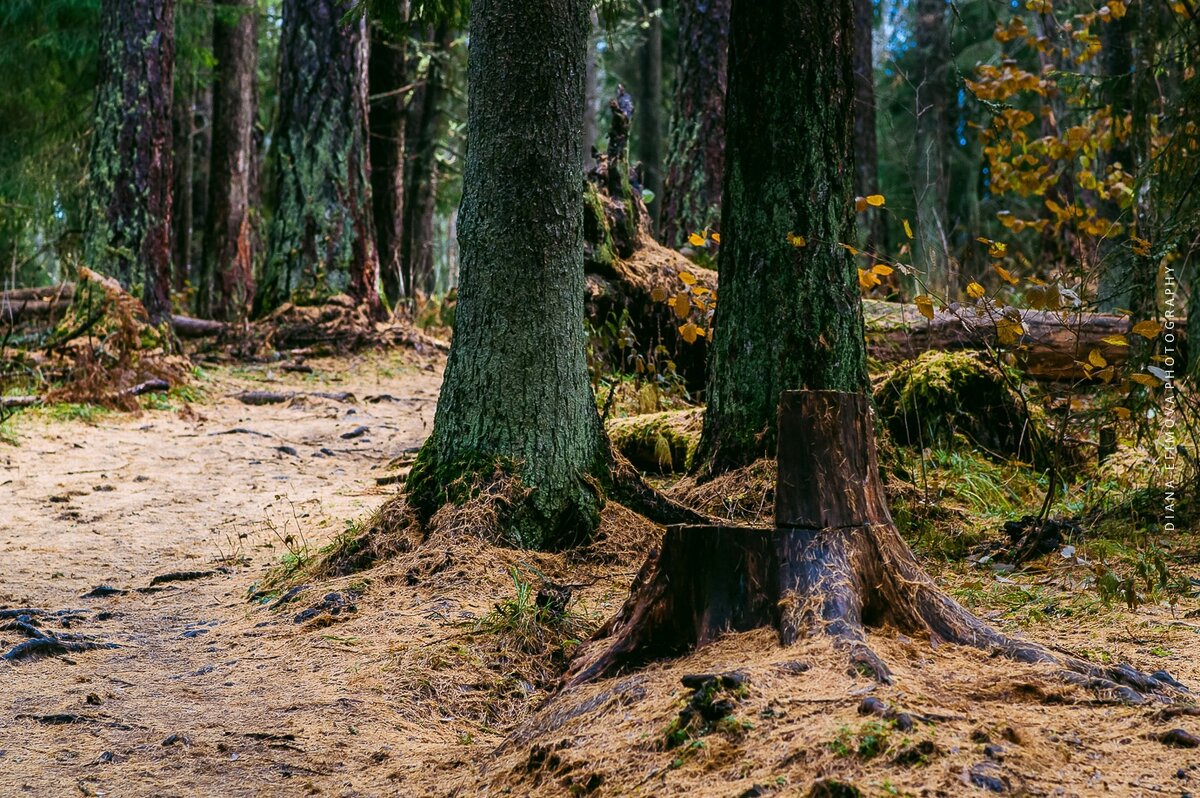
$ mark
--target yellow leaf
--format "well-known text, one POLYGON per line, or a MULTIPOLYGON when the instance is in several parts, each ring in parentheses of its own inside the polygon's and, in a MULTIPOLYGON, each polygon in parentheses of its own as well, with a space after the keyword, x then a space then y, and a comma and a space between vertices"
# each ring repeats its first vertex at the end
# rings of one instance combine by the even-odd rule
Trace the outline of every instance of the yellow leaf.
POLYGON ((683 271, 678 274, 680 280, 685 284, 690 286, 696 283, 696 277, 691 273, 687 271, 683 271))
POLYGON ((1158 379, 1148 374, 1139 373, 1130 375, 1129 379, 1142 385, 1149 387, 1156 387, 1161 383, 1158 379))
POLYGON ((791 245, 798 248, 803 248, 807 243, 804 236, 796 235, 789 232, 787 236, 787 242, 791 245))
POLYGON ((721 238, 719 233, 712 233, 711 238, 715 243, 720 244, 721 238))
POLYGON ((688 241, 692 246, 699 247, 705 246, 707 240, 701 235, 693 232, 688 237, 688 241))
POLYGON ((866 198, 861 196, 855 197, 855 208, 856 212, 862 212, 866 210, 868 206, 866 198))
POLYGON ((667 300, 667 294, 666 290, 660 287, 656 287, 652 289, 651 294, 652 301, 657 302, 662 302, 667 300))
POLYGON ((979 299, 983 297, 986 292, 982 285, 975 282, 971 282, 966 289, 968 296, 973 299, 979 299))
POLYGON ((998 264, 993 264, 993 268, 1002 279, 1012 285, 1016 285, 1018 281, 1011 273, 998 264))
POLYGON ((1107 361, 1097 349, 1093 349, 1088 356, 1088 362, 1092 365, 1098 368, 1103 368, 1108 365, 1107 361))
POLYGON ((909 220, 905 219, 902 221, 904 231, 908 239, 912 240, 914 236, 912 229, 910 225, 909 220))
POLYGON ((932 299, 926 295, 921 295, 916 297, 914 301, 920 313, 928 319, 932 320, 934 317, 934 309, 932 299))
POLYGON ((1111 408, 1113 413, 1123 420, 1128 420, 1131 416, 1131 411, 1127 408, 1119 406, 1115 406, 1111 408))
POLYGON ((698 327, 690 321, 678 328, 680 336, 689 344, 694 344, 698 337, 698 327))
POLYGON ((989 243, 989 254, 993 257, 999 258, 1005 256, 1007 249, 1007 245, 1001 242, 993 241, 989 243))
POLYGON ((1122 336, 1113 335, 1102 338, 1101 341, 1112 346, 1129 346, 1128 341, 1122 336))
POLYGON ((1145 320, 1133 325, 1132 332, 1148 339, 1154 339, 1162 329, 1159 324, 1150 320, 1145 320))
POLYGON ((866 196, 865 200, 868 205, 875 207, 881 207, 885 205, 885 197, 880 194, 866 196))
POLYGON ((875 274, 881 276, 887 276, 893 273, 894 269, 890 266, 880 263, 872 267, 871 271, 875 274))
POLYGON ((860 286, 864 289, 868 289, 880 284, 879 278, 873 272, 860 268, 858 270, 858 279, 860 286))
POLYGON ((856 256, 860 254, 858 250, 854 247, 848 244, 840 243, 839 245, 848 251, 852 256, 856 256))
POLYGON ((1025 332, 1023 326, 1019 321, 1005 317, 1001 317, 996 321, 997 335, 1002 345, 1012 345, 1016 343, 1025 332))
POLYGON ((689 295, 685 292, 680 292, 674 299, 672 305, 676 315, 681 319, 687 318, 691 309, 691 305, 689 295))

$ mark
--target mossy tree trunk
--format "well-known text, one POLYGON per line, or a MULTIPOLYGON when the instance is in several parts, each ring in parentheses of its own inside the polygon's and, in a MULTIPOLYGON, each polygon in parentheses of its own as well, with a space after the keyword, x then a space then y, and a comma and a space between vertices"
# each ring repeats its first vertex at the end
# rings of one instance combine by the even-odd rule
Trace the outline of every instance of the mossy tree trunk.
POLYGON ((918 70, 913 77, 916 99, 914 112, 916 117, 914 193, 917 227, 913 250, 915 268, 922 273, 929 288, 938 296, 947 297, 958 290, 957 277, 951 273, 948 238, 949 232, 948 206, 949 188, 948 147, 948 105, 951 89, 949 71, 951 60, 946 25, 947 3, 943 0, 918 0, 915 4, 915 35, 918 70))
POLYGON ((104 0, 101 6, 100 61, 93 134, 89 157, 89 179, 83 252, 86 266, 116 279, 139 297, 154 320, 170 312, 171 229, 172 219, 172 100, 175 53, 173 0, 104 0))
POLYGON ((394 35, 378 24, 371 26, 371 45, 369 61, 369 85, 372 98, 370 109, 370 147, 373 212, 382 283, 388 301, 394 306, 408 293, 409 286, 405 283, 401 268, 401 242, 404 214, 404 176, 407 92, 403 90, 408 80, 407 35, 394 35))
POLYGON ((254 293, 254 244, 256 239, 251 213, 252 190, 256 180, 253 136, 256 109, 257 11, 255 0, 221 0, 214 7, 213 52, 217 63, 214 77, 210 192, 202 275, 197 300, 198 315, 229 321, 241 320, 248 312, 254 293))
POLYGON ((666 170, 659 218, 665 245, 682 247, 689 233, 716 227, 720 219, 725 153, 725 102, 727 79, 730 0, 682 0, 677 4, 678 26, 677 61, 666 170))
POLYGON ((376 287, 378 268, 371 211, 367 138, 366 51, 365 19, 346 19, 351 6, 347 0, 283 0, 280 52, 279 110, 273 145, 275 207, 269 230, 266 264, 255 307, 261 314, 289 301, 311 305, 336 294, 348 294, 376 312, 380 306, 376 287))
POLYGON ((584 355, 583 296, 582 119, 589 3, 585 0, 539 0, 514 4, 505 0, 477 0, 472 5, 472 28, 468 64, 468 148, 459 221, 461 266, 456 328, 431 436, 423 448, 408 482, 410 504, 427 520, 443 503, 462 497, 457 485, 485 482, 504 471, 522 483, 504 520, 506 531, 517 545, 542 548, 566 546, 591 534, 598 521, 599 498, 591 477, 607 466, 607 449, 588 379, 584 355))
POLYGON ((732 11, 726 139, 725 192, 723 202, 719 289, 704 432, 697 461, 703 472, 723 471, 774 451, 776 407, 781 391, 804 387, 862 392, 867 384, 862 314, 854 264, 841 244, 855 240, 853 205, 854 160, 851 145, 854 108, 852 0, 819 5, 799 0, 767 4, 736 3, 732 11), (806 238, 803 248, 789 243, 789 233, 806 238))

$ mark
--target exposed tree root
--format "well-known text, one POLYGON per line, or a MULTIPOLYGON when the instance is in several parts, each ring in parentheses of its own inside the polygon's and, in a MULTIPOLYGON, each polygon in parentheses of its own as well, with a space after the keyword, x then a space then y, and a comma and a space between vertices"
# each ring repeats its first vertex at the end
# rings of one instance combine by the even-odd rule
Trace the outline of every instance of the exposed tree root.
POLYGON ((809 391, 786 394, 780 413, 779 483, 776 493, 776 529, 677 525, 668 529, 660 549, 652 554, 639 574, 625 607, 583 648, 566 677, 566 684, 581 683, 659 658, 678 655, 728 632, 773 625, 785 647, 807 635, 828 635, 846 653, 850 666, 882 682, 891 682, 891 669, 868 645, 868 630, 888 626, 907 634, 927 637, 934 645, 946 643, 983 649, 1018 662, 1055 665, 1064 679, 1115 700, 1141 704, 1147 695, 1168 698, 1186 690, 1166 674, 1146 675, 1128 666, 1100 667, 1003 634, 981 621, 935 586, 906 547, 889 514, 878 475, 871 416, 865 397, 849 394, 809 391))
POLYGON ((0 620, 7 619, 8 623, 0 627, 0 631, 18 633, 29 639, 15 645, 0 657, 6 662, 13 663, 51 656, 58 656, 91 650, 118 648, 117 644, 93 640, 89 636, 70 633, 51 633, 42 629, 33 618, 40 616, 58 617, 65 626, 81 617, 80 613, 72 611, 62 611, 51 613, 36 609, 10 609, 0 611, 0 620))

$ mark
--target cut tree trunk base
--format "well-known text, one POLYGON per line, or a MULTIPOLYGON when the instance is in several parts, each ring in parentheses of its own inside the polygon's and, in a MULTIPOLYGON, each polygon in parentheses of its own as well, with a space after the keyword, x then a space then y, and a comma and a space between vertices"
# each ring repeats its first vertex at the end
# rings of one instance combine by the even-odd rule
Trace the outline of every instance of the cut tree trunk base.
POLYGON ((775 529, 712 526, 669 527, 661 546, 639 573, 626 606, 581 650, 565 680, 574 685, 658 658, 680 655, 727 632, 770 626, 777 628, 782 645, 790 645, 806 634, 826 634, 846 652, 853 669, 890 683, 890 668, 868 645, 867 630, 889 625, 907 634, 924 634, 934 643, 949 643, 985 649, 1020 662, 1057 665, 1064 679, 1118 700, 1140 703, 1145 693, 1166 698, 1185 689, 1164 672, 1147 676, 1127 666, 1104 668, 1053 653, 1040 645, 1011 638, 989 627, 937 588, 916 562, 890 517, 879 476, 871 411, 865 396, 829 391, 790 391, 782 395, 779 411, 779 468, 775 529))

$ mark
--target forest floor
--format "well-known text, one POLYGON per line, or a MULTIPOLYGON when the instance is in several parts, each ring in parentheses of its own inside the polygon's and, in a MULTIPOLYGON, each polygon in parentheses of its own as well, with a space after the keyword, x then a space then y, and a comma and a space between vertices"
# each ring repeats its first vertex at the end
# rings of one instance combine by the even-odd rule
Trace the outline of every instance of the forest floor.
MULTIPOLYGON (((871 642, 896 671, 897 684, 884 687, 846 673, 845 658, 819 639, 783 650, 768 631, 732 635, 689 656, 569 691, 544 704, 569 648, 617 609, 658 530, 619 507, 608 507, 597 543, 571 556, 523 553, 492 545, 452 523, 413 549, 358 574, 305 584, 304 563, 359 524, 397 490, 388 467, 421 443, 432 422, 442 363, 401 353, 312 361, 313 375, 283 373, 271 366, 212 368, 197 382, 201 395, 152 401, 140 415, 63 410, 26 413, 0 443, 0 607, 73 612, 35 616, 46 630, 86 635, 119 647, 0 665, 0 796, 562 795, 805 796, 822 777, 854 784, 863 795, 1186 795, 1200 792, 1200 752, 1170 730, 1200 733, 1200 718, 1104 701, 1039 669, 989 658, 986 654, 880 632, 871 642), (519 634, 513 622, 528 606, 530 585, 575 582, 570 611, 556 621, 558 639, 519 634), (283 404, 250 407, 231 397, 243 389, 307 392, 350 391, 354 402, 304 396, 283 404), (683 675, 738 670, 742 686, 692 692, 683 675), (681 708, 730 701, 717 721, 679 729, 681 708), (909 714, 915 723, 858 713, 867 695, 909 714), (282 564, 293 571, 292 589, 260 590, 282 564)), ((989 570, 942 566, 936 572, 978 612, 1000 626, 1103 662, 1123 661, 1200 687, 1200 604, 1194 597, 1130 610, 1081 598, 1042 569, 998 578, 989 570)), ((23 638, 0 630, 4 651, 23 638)), ((830 784, 819 795, 854 795, 830 784)))

